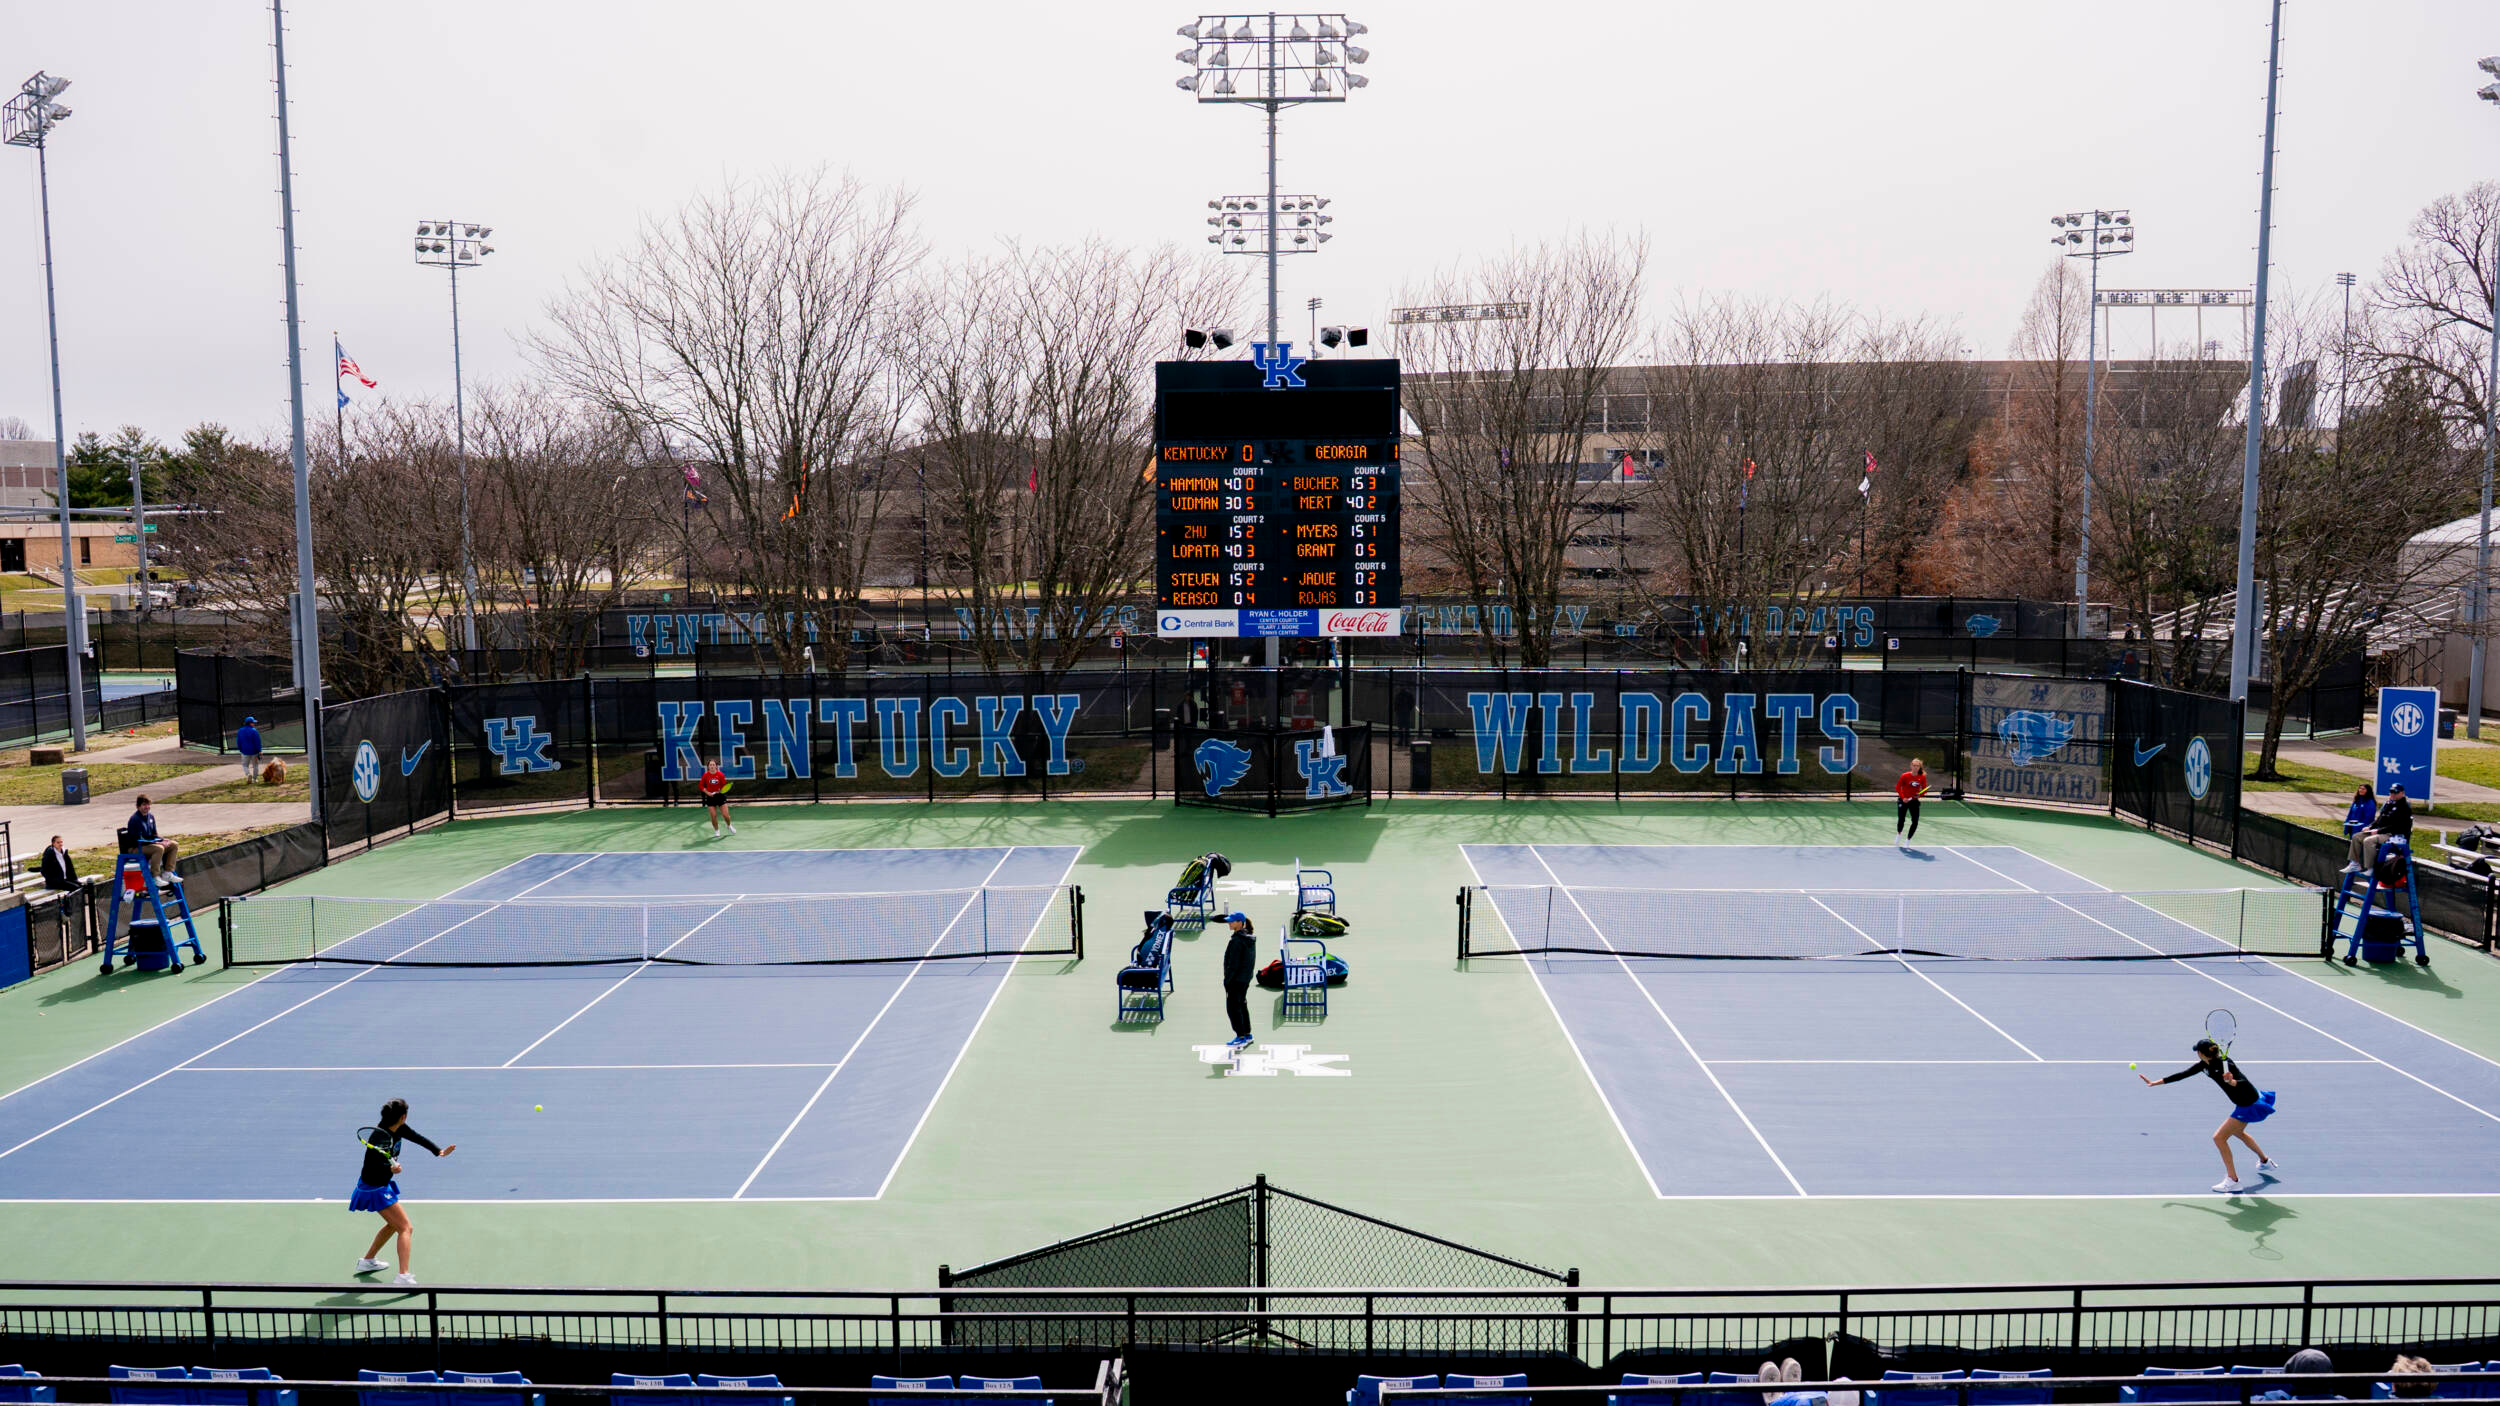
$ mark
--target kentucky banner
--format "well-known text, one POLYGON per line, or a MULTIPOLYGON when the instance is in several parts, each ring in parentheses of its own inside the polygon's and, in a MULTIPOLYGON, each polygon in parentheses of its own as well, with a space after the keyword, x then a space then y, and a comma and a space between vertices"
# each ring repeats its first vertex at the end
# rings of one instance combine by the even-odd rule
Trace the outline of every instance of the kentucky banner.
POLYGON ((2083 805, 2103 805, 2107 799, 2107 742, 2110 732, 2110 696, 2108 682, 1976 673, 1970 679, 1965 791, 1975 794, 2083 805))

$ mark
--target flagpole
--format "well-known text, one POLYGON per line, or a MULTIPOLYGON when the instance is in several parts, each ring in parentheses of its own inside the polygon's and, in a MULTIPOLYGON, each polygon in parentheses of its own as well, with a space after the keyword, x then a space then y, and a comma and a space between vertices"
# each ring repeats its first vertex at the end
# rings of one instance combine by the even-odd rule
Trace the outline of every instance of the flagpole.
POLYGON ((332 358, 334 373, 334 417, 340 453, 340 462, 343 467, 347 458, 344 439, 343 412, 345 398, 343 389, 342 348, 338 333, 333 329, 334 349, 332 358))

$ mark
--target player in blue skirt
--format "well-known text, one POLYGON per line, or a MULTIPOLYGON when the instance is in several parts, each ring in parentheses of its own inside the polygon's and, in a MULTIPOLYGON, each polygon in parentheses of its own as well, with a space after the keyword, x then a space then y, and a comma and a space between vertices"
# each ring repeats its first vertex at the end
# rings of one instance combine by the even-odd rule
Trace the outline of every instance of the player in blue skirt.
POLYGON ((353 1272, 358 1275, 381 1272, 389 1267, 378 1255, 385 1242, 396 1236, 399 1271, 394 1282, 403 1286, 417 1283, 411 1271, 413 1228, 405 1208, 399 1205, 400 1191, 394 1178, 401 1169, 398 1154, 403 1142, 412 1142, 438 1157, 451 1155, 457 1144, 438 1146, 406 1124, 408 1103, 395 1097, 381 1107, 378 1123, 358 1129, 358 1140, 365 1153, 357 1184, 348 1204, 352 1212, 377 1211, 384 1221, 363 1258, 358 1261, 353 1272))
POLYGON ((2212 1139, 2220 1153, 2227 1176, 2212 1189, 2231 1195, 2252 1189, 2253 1184, 2239 1181, 2230 1142, 2236 1138, 2261 1160, 2257 1169, 2261 1173, 2280 1172, 2280 1167, 2249 1134, 2248 1125, 2270 1118, 2277 1108, 2275 1091, 2259 1091, 2221 1045, 2208 1037, 2192 1046, 2199 1062, 2157 1081, 2138 1073, 2145 1085, 2157 1087, 2199 1075, 2212 1079, 2231 1099, 2235 1110, 2216 1130, 2212 1139))

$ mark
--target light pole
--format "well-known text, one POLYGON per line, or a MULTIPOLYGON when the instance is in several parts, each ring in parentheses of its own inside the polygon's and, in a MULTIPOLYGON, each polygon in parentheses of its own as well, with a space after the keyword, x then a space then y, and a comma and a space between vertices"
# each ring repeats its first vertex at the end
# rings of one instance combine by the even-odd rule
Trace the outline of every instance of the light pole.
POLYGON ((2091 510, 2097 416, 2097 332, 2099 320, 2098 266, 2103 258, 2132 253, 2135 234, 2130 210, 2096 210, 2052 216, 2052 224, 2060 231, 2052 239, 2069 258, 2084 257, 2090 264, 2085 449, 2079 543, 2075 566, 2074 587, 2077 607, 2075 631, 2078 636, 2085 634, 2088 598, 2091 510))
MULTIPOLYGON (((2468 707, 2468 736, 2478 738, 2481 734, 2485 664, 2484 624, 2490 593, 2490 536, 2494 483, 2495 445, 2500 445, 2500 226, 2495 226, 2490 362, 2484 393, 2486 404, 2486 453, 2481 482, 2474 595, 2469 617, 2473 625, 2468 707)), ((2500 55, 2481 59, 2479 69, 2496 80, 2500 80, 2500 55)), ((2495 81, 2477 91, 2482 99, 2500 105, 2500 81, 2495 81)))
MULTIPOLYGON (((1266 197, 1256 207, 1264 237, 1256 251, 1265 255, 1267 274, 1267 343, 1282 355, 1277 258, 1288 249, 1279 221, 1282 214, 1316 211, 1316 205, 1291 213, 1282 208, 1277 189, 1277 118, 1283 107, 1310 102, 1339 102, 1369 81, 1349 67, 1368 62, 1369 52, 1348 42, 1368 29, 1338 13, 1205 14, 1176 31, 1193 45, 1175 56, 1193 72, 1175 83, 1202 103, 1253 104, 1265 109, 1267 142, 1266 197)), ((1291 240, 1297 252, 1313 249, 1328 237, 1312 228, 1325 219, 1303 219, 1291 240)), ((1230 252, 1252 252, 1244 226, 1235 225, 1210 238, 1230 252)))
POLYGON ((2261 168, 2260 221, 2252 325, 2236 579, 2230 697, 2244 702, 2256 660, 2258 631, 2262 627, 2255 611, 2255 551, 2259 493, 2259 473, 2264 433, 2265 337, 2280 68, 2281 0, 2271 0, 2267 89, 2261 168))
POLYGON ((66 681, 73 750, 86 750, 81 648, 85 633, 73 552, 51 233, 49 220, 47 147, 50 129, 71 116, 71 109, 54 101, 71 81, 37 71, 0 110, 0 130, 5 132, 6 145, 31 146, 37 151, 54 421, 65 628, 66 681))
POLYGON ((461 499, 461 565, 465 648, 473 654, 480 648, 475 609, 478 587, 473 558, 469 483, 466 468, 464 391, 462 374, 457 292, 458 274, 463 267, 475 268, 495 249, 484 241, 492 235, 491 227, 456 221, 422 221, 416 226, 415 259, 419 265, 444 268, 449 272, 455 378, 455 439, 461 499))
POLYGON ((296 251, 295 210, 292 193, 290 121, 284 41, 283 0, 272 0, 273 50, 278 121, 284 302, 289 361, 290 451, 294 496, 296 565, 295 657, 305 725, 305 756, 311 819, 325 821, 324 759, 320 723, 322 702, 319 617, 311 506, 296 251))

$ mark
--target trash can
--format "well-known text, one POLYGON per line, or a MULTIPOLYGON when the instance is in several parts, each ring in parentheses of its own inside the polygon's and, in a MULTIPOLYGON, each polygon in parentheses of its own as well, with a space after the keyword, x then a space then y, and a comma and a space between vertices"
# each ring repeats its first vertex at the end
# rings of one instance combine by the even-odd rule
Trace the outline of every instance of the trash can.
POLYGON ((2442 707, 2438 712, 2437 735, 2442 741, 2455 738, 2458 714, 2456 710, 2442 707))
POLYGON ((643 785, 645 799, 659 799, 668 794, 663 777, 663 764, 660 752, 653 750, 645 753, 643 760, 643 785))
POLYGON ((2386 914, 2373 914, 2369 918, 2363 934, 2361 949, 2362 960, 2372 963, 2392 963, 2402 961, 2408 940, 2408 929, 2404 919, 2386 914))
POLYGON ((1410 779, 1410 789, 1417 792, 1430 792, 1433 788, 1433 742, 1428 738, 1415 738, 1410 745, 1411 768, 1410 779))
POLYGON ((85 805, 89 799, 89 774, 85 768, 64 767, 61 772, 62 805, 85 805))

